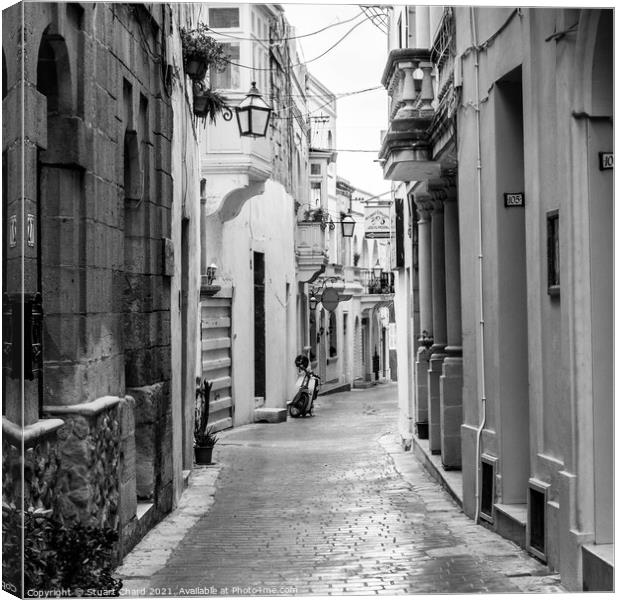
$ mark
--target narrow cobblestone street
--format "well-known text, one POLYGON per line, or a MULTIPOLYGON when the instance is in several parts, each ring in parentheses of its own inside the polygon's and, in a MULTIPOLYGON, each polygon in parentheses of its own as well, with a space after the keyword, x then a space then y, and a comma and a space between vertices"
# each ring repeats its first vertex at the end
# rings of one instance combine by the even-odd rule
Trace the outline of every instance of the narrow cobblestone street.
POLYGON ((239 428, 223 435, 215 456, 217 467, 198 468, 186 493, 180 507, 142 541, 119 568, 126 595, 200 595, 390 594, 553 591, 562 591, 557 575, 549 574, 547 567, 511 543, 467 518, 446 491, 430 477, 411 454, 400 449, 396 437, 396 385, 388 385, 318 398, 316 416, 275 425, 259 424, 239 428), (207 492, 215 484, 214 498, 206 499, 207 492), (405 476, 397 469, 398 463, 407 465, 405 476), (200 482, 207 482, 200 493, 200 482))

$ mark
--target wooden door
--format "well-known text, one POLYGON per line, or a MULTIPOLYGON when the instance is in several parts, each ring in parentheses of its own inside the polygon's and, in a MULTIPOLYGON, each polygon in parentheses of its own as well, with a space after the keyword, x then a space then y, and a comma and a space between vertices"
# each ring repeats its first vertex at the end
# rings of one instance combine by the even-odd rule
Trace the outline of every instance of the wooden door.
POLYGON ((221 293, 217 298, 211 297, 203 298, 201 305, 201 336, 202 358, 202 377, 212 383, 210 402, 209 426, 216 432, 233 426, 234 405, 231 370, 232 365, 231 352, 231 327, 232 299, 231 295, 221 297, 221 293))

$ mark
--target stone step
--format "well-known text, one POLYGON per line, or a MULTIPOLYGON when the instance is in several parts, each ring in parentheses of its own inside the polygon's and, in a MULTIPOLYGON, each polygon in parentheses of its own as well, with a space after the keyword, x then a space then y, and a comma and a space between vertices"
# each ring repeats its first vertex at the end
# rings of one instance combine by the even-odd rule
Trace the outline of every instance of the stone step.
POLYGON ((254 414, 254 422, 261 422, 276 423, 283 422, 287 420, 287 408, 269 408, 263 407, 255 409, 254 414))

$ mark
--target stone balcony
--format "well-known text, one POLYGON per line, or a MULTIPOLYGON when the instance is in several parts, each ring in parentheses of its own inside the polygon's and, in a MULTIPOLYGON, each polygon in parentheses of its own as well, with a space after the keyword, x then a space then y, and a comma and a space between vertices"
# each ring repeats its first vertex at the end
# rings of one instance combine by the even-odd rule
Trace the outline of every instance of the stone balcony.
POLYGON ((432 160, 432 149, 430 139, 430 132, 435 114, 432 72, 433 68, 429 50, 405 48, 393 50, 390 54, 381 80, 390 97, 390 120, 389 127, 383 139, 379 157, 383 162, 383 175, 386 180, 401 181, 419 181, 439 176, 441 168, 437 161, 432 160))
POLYGON ((305 221, 297 222, 295 248, 297 264, 297 274, 299 282, 306 282, 311 280, 326 269, 329 257, 328 254, 326 231, 321 227, 321 222, 305 221))

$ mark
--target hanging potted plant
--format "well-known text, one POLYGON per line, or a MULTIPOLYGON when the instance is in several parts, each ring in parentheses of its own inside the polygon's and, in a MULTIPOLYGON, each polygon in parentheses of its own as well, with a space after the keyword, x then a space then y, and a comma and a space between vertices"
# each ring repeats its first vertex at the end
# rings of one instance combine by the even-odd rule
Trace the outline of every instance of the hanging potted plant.
POLYGON ((191 78, 196 81, 204 79, 207 69, 212 67, 219 71, 226 69, 227 62, 224 52, 224 46, 208 34, 209 30, 207 24, 201 23, 195 28, 191 29, 185 28, 181 28, 180 33, 183 52, 183 58, 185 73, 191 78))
POLYGON ((212 464, 212 455, 213 449, 219 439, 208 426, 211 383, 203 380, 202 384, 196 389, 195 421, 194 426, 194 440, 195 462, 199 465, 205 465, 212 464))
POLYGON ((226 102, 226 98, 220 94, 206 87, 203 82, 194 82, 193 87, 193 111, 196 116, 200 118, 208 118, 214 124, 217 115, 221 114, 226 121, 232 119, 232 113, 226 102))

